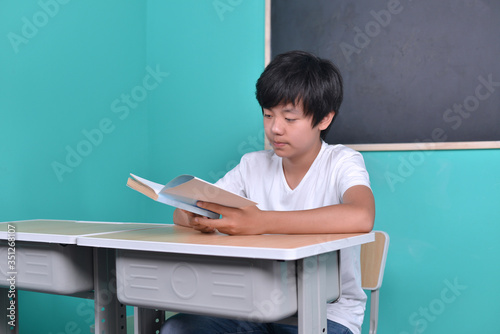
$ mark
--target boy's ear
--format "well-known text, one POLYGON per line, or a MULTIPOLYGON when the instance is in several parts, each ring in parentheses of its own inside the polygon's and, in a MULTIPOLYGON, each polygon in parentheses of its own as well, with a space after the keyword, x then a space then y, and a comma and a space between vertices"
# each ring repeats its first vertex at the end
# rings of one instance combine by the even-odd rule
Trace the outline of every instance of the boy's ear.
POLYGON ((324 130, 329 126, 333 119, 335 115, 335 113, 336 112, 332 111, 326 115, 320 122, 318 125, 318 126, 320 130, 324 130))

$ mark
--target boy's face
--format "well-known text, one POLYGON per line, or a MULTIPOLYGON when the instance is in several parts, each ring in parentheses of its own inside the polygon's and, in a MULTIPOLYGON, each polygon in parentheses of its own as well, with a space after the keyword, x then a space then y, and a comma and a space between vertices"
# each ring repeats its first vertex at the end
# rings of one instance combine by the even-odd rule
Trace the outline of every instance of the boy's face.
POLYGON ((328 115, 316 126, 312 128, 312 116, 305 116, 303 110, 302 104, 298 103, 294 106, 293 104, 279 105, 269 109, 263 109, 264 119, 264 127, 266 136, 277 155, 283 158, 295 160, 309 155, 318 153, 315 149, 319 149, 321 145, 320 135, 321 131, 327 128, 331 121, 334 114, 333 112, 328 115))

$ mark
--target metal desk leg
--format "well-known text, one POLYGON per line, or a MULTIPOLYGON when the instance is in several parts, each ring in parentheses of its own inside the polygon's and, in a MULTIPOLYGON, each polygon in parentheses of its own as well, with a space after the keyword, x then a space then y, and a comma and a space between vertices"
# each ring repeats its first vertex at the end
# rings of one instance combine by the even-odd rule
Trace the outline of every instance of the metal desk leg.
POLYGON ((142 334, 159 333, 159 329, 160 330, 165 318, 165 311, 164 311, 134 307, 134 334, 142 334))
POLYGON ((115 250, 94 248, 94 290, 95 324, 95 334, 126 334, 127 330, 126 323, 126 306, 120 303, 117 298, 115 253, 115 250))
POLYGON ((302 259, 297 261, 297 281, 298 303, 298 334, 322 334, 327 332, 326 305, 326 260, 325 256, 332 256, 328 254, 323 254, 302 259))
POLYGON ((13 292, 8 288, 0 288, 0 309, 2 310, 0 313, 0 332, 8 334, 17 334, 19 331, 19 311, 17 293, 17 289, 13 292), (11 305, 11 300, 15 300, 15 304, 11 305), (9 297, 13 295, 13 299, 9 297))

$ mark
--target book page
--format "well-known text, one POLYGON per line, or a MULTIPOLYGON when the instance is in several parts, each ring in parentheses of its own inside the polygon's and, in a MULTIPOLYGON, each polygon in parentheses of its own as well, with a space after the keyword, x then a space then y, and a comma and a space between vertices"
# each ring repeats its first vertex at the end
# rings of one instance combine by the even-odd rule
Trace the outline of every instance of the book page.
POLYGON ((153 182, 137 176, 133 174, 130 174, 132 177, 141 183, 142 183, 150 188, 157 194, 159 194, 164 187, 163 185, 153 182))
POLYGON ((168 183, 161 191, 162 194, 166 194, 190 198, 200 201, 211 202, 230 207, 242 207, 256 205, 256 203, 236 194, 225 190, 198 178, 191 176, 191 177, 184 175, 178 177, 184 181, 189 180, 181 184, 177 178, 168 183), (171 185, 175 185, 172 188, 171 185))

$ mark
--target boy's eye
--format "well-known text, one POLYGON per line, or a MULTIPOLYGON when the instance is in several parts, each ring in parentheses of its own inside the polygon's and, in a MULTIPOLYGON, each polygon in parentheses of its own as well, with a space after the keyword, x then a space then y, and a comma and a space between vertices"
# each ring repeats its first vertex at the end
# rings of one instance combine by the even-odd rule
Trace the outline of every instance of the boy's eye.
POLYGON ((296 119, 285 118, 286 121, 288 122, 292 122, 296 120, 296 119))
POLYGON ((264 114, 264 118, 271 118, 271 115, 269 114, 264 114))

